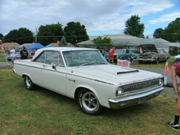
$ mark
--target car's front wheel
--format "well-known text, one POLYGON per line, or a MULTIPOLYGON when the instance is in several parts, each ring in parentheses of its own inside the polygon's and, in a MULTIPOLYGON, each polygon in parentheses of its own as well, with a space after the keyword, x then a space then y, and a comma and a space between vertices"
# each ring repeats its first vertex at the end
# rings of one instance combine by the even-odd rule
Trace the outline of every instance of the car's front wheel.
POLYGON ((35 87, 35 85, 32 81, 29 76, 25 76, 24 78, 24 82, 25 86, 28 90, 33 90, 35 87))
POLYGON ((96 115, 102 112, 103 107, 101 106, 95 94, 92 92, 88 90, 84 89, 82 89, 78 94, 78 103, 82 111, 87 114, 92 115, 96 115))

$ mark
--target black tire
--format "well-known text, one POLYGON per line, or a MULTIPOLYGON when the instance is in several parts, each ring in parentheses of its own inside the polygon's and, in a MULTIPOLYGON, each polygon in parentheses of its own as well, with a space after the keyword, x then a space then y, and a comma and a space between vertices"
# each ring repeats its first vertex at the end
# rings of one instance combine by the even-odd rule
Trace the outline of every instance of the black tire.
POLYGON ((24 82, 25 86, 28 90, 32 90, 35 89, 35 85, 32 81, 29 76, 25 76, 24 78, 24 82))
POLYGON ((88 90, 84 89, 82 89, 78 94, 78 102, 80 109, 81 107, 82 112, 83 112, 90 115, 96 115, 101 113, 103 108, 100 104, 95 94, 92 92, 88 90))

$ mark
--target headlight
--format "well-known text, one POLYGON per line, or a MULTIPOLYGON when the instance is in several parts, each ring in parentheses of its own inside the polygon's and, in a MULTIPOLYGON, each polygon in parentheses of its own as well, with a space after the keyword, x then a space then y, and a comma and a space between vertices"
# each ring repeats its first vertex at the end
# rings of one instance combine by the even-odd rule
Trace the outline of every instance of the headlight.
POLYGON ((116 96, 120 96, 123 92, 121 88, 122 87, 118 87, 116 91, 116 96))
POLYGON ((161 77, 159 80, 159 85, 163 85, 163 79, 161 77))

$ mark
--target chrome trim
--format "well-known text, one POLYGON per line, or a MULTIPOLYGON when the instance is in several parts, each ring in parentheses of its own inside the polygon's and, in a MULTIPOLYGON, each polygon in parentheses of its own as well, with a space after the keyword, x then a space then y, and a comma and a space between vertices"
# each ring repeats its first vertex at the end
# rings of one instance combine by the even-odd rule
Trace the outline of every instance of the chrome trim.
POLYGON ((122 89, 123 93, 124 94, 128 93, 132 93, 148 89, 153 88, 160 86, 159 83, 159 79, 160 79, 162 78, 158 78, 156 79, 146 80, 141 82, 137 82, 133 83, 120 86, 118 86, 122 89))
POLYGON ((12 68, 13 71, 16 75, 16 71, 15 68, 12 68))
POLYGON ((159 95, 164 88, 163 87, 159 87, 161 88, 153 89, 150 91, 146 92, 142 91, 144 92, 140 94, 139 92, 139 94, 135 93, 132 95, 125 96, 125 94, 123 97, 119 97, 115 99, 111 99, 107 100, 109 101, 110 108, 114 109, 118 109, 126 107, 131 105, 135 105, 139 103, 137 101, 142 98, 144 97, 148 98, 146 99, 148 100, 155 97, 159 95), (126 103, 122 106, 121 105, 122 103, 126 103))

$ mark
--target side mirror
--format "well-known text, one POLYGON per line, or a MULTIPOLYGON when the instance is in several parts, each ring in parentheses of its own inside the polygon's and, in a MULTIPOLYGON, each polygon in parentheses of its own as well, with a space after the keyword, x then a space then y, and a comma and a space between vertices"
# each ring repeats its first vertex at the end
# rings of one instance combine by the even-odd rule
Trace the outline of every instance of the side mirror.
POLYGON ((56 70, 56 64, 53 63, 52 66, 52 68, 56 70))

